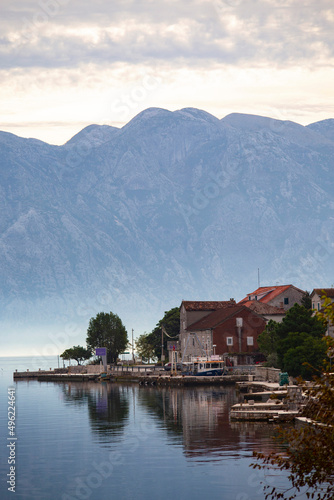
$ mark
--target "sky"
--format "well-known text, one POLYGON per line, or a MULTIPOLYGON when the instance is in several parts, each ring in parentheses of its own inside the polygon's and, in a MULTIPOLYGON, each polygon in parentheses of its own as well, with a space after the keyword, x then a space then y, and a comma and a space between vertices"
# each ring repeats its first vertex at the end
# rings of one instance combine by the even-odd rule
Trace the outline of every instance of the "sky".
POLYGON ((0 22, 0 129, 24 137, 33 137, 54 144, 63 144, 84 127, 93 123, 121 127, 142 110, 152 106, 173 110, 189 107, 199 108, 221 118, 232 112, 250 113, 285 120, 292 120, 304 125, 328 118, 334 118, 333 86, 334 80, 334 5, 332 0, 190 0, 176 1, 133 0, 2 0, 0 22))
MULTIPOLYGON (((63 144, 84 127, 93 123, 121 127, 146 108, 156 107, 174 110, 190 107, 202 109, 220 118, 234 112, 257 114, 283 120, 292 120, 304 125, 328 118, 334 118, 334 0, 111 0, 0 0, 0 129, 24 137, 32 137, 54 144, 63 144)), ((57 332, 49 332, 50 344, 58 346, 57 332)), ((51 354, 48 343, 45 354, 51 354)))

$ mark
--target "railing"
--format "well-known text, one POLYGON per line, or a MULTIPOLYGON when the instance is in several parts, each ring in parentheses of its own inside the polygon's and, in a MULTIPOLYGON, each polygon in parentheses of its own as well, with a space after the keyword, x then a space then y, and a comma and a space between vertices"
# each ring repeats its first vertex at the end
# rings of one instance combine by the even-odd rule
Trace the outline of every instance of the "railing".
POLYGON ((145 372, 157 372, 164 371, 162 367, 151 365, 144 366, 128 365, 122 365, 120 366, 111 366, 110 369, 111 372, 121 372, 119 373, 126 372, 136 373, 145 372))
MULTIPOLYGON (((134 373, 145 372, 153 372, 155 373, 164 372, 167 374, 171 372, 165 372, 164 368, 160 366, 148 365, 143 365, 139 366, 133 365, 119 365, 117 366, 110 366, 110 371, 113 372, 121 372, 119 373, 126 372, 134 373)), ((251 374, 255 374, 256 365, 238 365, 240 366, 226 367, 229 373, 235 375, 251 374)))

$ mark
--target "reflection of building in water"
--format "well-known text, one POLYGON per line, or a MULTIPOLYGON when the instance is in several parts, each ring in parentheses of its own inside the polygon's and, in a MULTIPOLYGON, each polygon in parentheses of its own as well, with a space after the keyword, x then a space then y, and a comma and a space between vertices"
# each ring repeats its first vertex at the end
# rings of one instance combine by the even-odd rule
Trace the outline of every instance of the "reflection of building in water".
MULTIPOLYGON (((268 454, 277 451, 278 444, 276 440, 275 445, 274 443, 275 428, 271 424, 263 422, 254 422, 242 421, 244 422, 231 421, 230 426, 232 430, 239 433, 240 443, 248 443, 252 446, 254 450, 261 453, 268 454)), ((284 446, 282 444, 282 449, 284 446)))
POLYGON ((206 388, 192 391, 191 397, 183 398, 182 416, 185 453, 190 456, 206 454, 211 452, 215 452, 224 446, 224 441, 232 437, 229 431, 229 412, 230 400, 235 401, 234 389, 228 388, 206 388))
POLYGON ((188 458, 202 460, 203 456, 207 460, 223 459, 225 455, 231 457, 231 452, 234 457, 244 454, 248 445, 250 453, 254 450, 271 451, 273 426, 243 422, 230 422, 229 417, 230 407, 239 401, 234 387, 200 387, 192 388, 142 387, 124 384, 69 383, 61 387, 66 405, 87 405, 90 424, 92 431, 104 445, 114 445, 123 441, 127 424, 135 417, 139 430, 143 416, 152 427, 157 426, 165 432, 169 443, 183 446, 184 452, 188 458))
POLYGON ((239 401, 234 387, 215 387, 179 388, 169 388, 147 387, 139 389, 138 403, 146 407, 163 421, 163 426, 171 443, 177 438, 179 443, 183 445, 185 455, 189 458, 198 458, 211 456, 213 460, 220 459, 226 455, 231 456, 231 450, 235 458, 244 453, 248 445, 251 454, 253 449, 271 451, 273 428, 269 426, 249 426, 247 422, 241 422, 236 425, 230 422, 229 415, 230 407, 239 401), (257 445, 261 440, 261 446, 257 445))
POLYGON ((220 397, 220 393, 215 392, 212 390, 205 390, 199 389, 194 391, 182 401, 182 420, 184 429, 183 431, 185 436, 191 434, 196 429, 201 429, 204 425, 208 431, 213 431, 217 424, 218 415, 223 412, 226 405, 226 403, 222 397, 220 397), (219 397, 215 395, 219 393, 219 397))
POLYGON ((235 424, 230 422, 229 415, 230 408, 238 399, 234 387, 208 388, 187 389, 172 391, 171 397, 169 401, 174 413, 177 412, 181 420, 184 451, 187 457, 192 458, 211 455, 216 459, 234 451, 236 459, 249 445, 250 454, 254 449, 269 452, 274 450, 272 437, 273 429, 269 424, 265 429, 263 425, 253 425, 247 422, 235 424))

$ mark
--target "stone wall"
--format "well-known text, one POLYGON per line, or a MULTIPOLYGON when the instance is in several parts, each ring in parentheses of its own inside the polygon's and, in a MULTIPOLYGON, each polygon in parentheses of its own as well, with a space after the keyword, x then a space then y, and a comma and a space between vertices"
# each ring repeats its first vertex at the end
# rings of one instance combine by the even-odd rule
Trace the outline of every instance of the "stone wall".
POLYGON ((270 382, 279 383, 279 375, 282 371, 279 369, 272 368, 260 366, 255 366, 255 380, 262 381, 266 381, 270 382))
POLYGON ((68 369, 68 373, 72 374, 76 374, 87 373, 87 367, 85 366, 78 365, 76 366, 69 366, 68 369))
POLYGON ((270 301, 269 304, 278 307, 286 309, 284 310, 289 310, 296 303, 300 304, 304 294, 304 291, 300 290, 297 288, 293 286, 292 286, 286 290, 282 293, 270 301), (286 298, 288 302, 289 303, 284 303, 286 298))
MULTIPOLYGON (((86 367, 88 375, 89 374, 98 374, 104 372, 104 370, 103 365, 87 365, 86 367)), ((110 371, 110 365, 107 365, 107 370, 110 371)))
MULTIPOLYGON (((69 366, 68 369, 68 373, 75 374, 98 374, 103 372, 104 371, 103 366, 97 365, 80 365, 76 366, 69 366)), ((109 371, 110 369, 110 365, 108 365, 107 367, 109 371)))

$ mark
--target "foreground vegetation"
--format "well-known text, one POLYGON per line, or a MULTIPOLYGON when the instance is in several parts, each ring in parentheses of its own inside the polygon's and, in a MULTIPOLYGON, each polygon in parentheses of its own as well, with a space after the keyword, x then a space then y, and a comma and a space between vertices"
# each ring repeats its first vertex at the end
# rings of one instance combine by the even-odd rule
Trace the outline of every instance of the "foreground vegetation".
MULTIPOLYGON (((313 323, 314 330, 306 330, 312 321, 303 311, 295 307, 290 310, 293 314, 297 312, 300 319, 307 319, 306 323, 298 322, 299 329, 307 333, 310 340, 316 340, 315 346, 321 346, 316 354, 309 350, 308 359, 316 360, 316 366, 312 366, 307 360, 301 365, 307 374, 313 373, 313 384, 307 390, 308 401, 302 413, 307 420, 304 425, 287 428, 278 428, 278 436, 286 446, 285 453, 264 455, 259 453, 253 453, 258 461, 252 467, 263 469, 273 468, 280 471, 288 471, 291 487, 283 492, 276 487, 264 486, 267 499, 275 500, 282 499, 291 500, 297 498, 301 490, 309 498, 319 500, 334 500, 334 374, 332 372, 331 361, 334 351, 334 340, 330 337, 321 337, 321 324, 325 326, 330 322, 334 323, 334 310, 330 300, 324 297, 324 310, 313 317, 321 323, 313 323), (318 367, 322 346, 326 346, 322 362, 318 367)), ((292 353, 299 357, 299 365, 302 361, 305 354, 301 355, 302 349, 292 343, 297 336, 289 333, 283 338, 279 336, 282 330, 275 328, 272 332, 277 352, 281 352, 281 361, 288 363, 291 357, 287 349, 284 354, 283 347, 287 345, 286 339, 290 337, 292 353)), ((285 326, 289 325, 289 329, 296 326, 290 321, 293 316, 286 314, 287 321, 285 326)), ((312 347, 312 342, 306 340, 308 347, 312 347)))
POLYGON ((334 496, 334 429, 333 425, 334 405, 334 376, 330 373, 325 373, 315 378, 315 386, 309 390, 309 402, 301 415, 308 418, 308 423, 286 429, 282 428, 278 430, 279 437, 287 446, 285 453, 264 455, 259 453, 253 453, 260 463, 256 463, 252 467, 263 469, 274 468, 281 471, 289 471, 289 478, 291 482, 291 488, 283 491, 271 486, 265 486, 266 499, 282 499, 291 500, 297 497, 300 492, 306 490, 306 497, 321 500, 333 500, 334 496))

